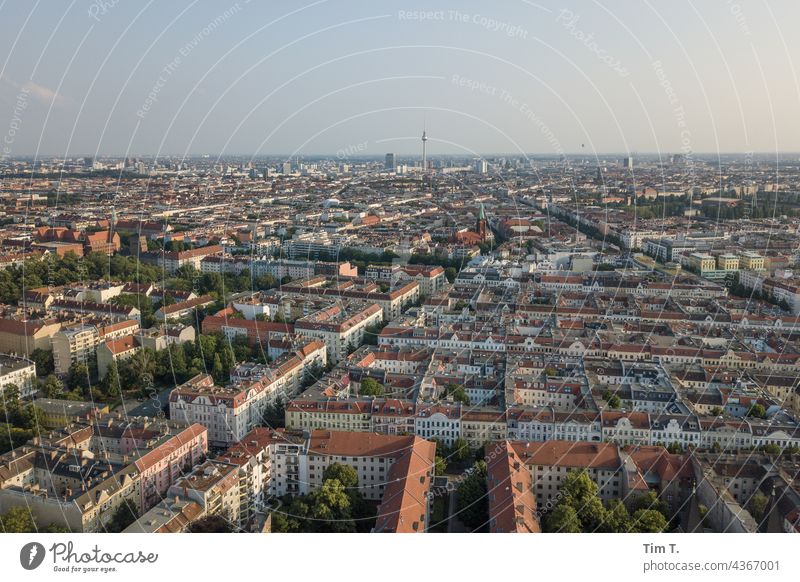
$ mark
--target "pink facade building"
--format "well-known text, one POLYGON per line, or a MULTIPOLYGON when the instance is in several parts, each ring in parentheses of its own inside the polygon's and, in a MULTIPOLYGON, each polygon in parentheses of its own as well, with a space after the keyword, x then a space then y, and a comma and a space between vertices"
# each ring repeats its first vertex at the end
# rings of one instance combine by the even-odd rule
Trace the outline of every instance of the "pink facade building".
POLYGON ((145 512, 162 500, 170 486, 180 477, 191 472, 193 466, 201 461, 208 451, 207 429, 199 424, 193 424, 169 438, 136 461, 135 465, 141 476, 141 511, 145 512))

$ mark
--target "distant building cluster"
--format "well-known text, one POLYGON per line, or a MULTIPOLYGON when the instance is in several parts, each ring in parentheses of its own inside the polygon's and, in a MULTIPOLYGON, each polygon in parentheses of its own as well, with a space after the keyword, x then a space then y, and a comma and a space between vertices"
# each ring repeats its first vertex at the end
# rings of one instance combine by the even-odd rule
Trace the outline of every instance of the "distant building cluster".
POLYGON ((630 531, 800 532, 800 261, 796 241, 800 225, 800 177, 795 163, 781 162, 779 183, 773 161, 687 157, 527 158, 523 156, 447 157, 430 152, 425 131, 421 156, 356 157, 359 147, 331 159, 142 159, 5 160, 0 206, 8 219, 0 227, 0 374, 5 438, 0 443, 0 516, 25 507, 40 528, 138 532, 248 531, 500 532, 611 531, 613 526, 570 520, 576 483, 630 531))

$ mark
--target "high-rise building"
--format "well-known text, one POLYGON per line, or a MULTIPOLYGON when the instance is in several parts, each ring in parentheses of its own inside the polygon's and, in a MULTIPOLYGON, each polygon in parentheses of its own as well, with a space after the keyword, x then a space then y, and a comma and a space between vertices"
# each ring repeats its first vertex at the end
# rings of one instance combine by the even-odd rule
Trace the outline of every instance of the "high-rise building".
POLYGON ((387 153, 385 156, 385 161, 384 168, 386 171, 395 172, 396 168, 395 153, 387 153))

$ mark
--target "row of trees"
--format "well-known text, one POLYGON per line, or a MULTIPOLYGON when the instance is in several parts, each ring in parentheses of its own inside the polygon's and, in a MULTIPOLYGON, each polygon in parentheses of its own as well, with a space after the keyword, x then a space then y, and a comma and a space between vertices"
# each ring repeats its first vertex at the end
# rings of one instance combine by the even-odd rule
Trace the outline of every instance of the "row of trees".
POLYGON ((483 460, 478 460, 465 474, 457 488, 457 501, 456 506, 459 520, 472 531, 487 531, 489 518, 487 483, 487 463, 483 460))
MULTIPOLYGON (((621 500, 612 500, 605 504, 600 500, 598 487, 585 471, 574 470, 567 474, 559 491, 557 504, 545 515, 542 525, 544 531, 554 533, 609 532, 629 532, 654 533, 667 531, 670 517, 668 507, 652 492, 639 496, 634 503, 632 516, 621 500)), ((487 467, 485 461, 479 460, 465 474, 457 488, 457 503, 458 519, 473 531, 486 531, 489 520, 488 510, 487 467)))
MULTIPOLYGON (((193 290, 201 294, 210 294, 221 301, 227 294, 251 290, 266 290, 276 287, 282 282, 267 274, 256 277, 251 276, 250 270, 246 269, 237 275, 213 273, 201 273, 190 265, 183 266, 170 278, 157 266, 143 263, 136 257, 117 254, 110 257, 103 253, 94 252, 81 257, 69 252, 63 257, 48 255, 40 259, 26 260, 24 265, 15 265, 0 271, 0 299, 3 303, 16 304, 21 300, 24 290, 48 286, 60 286, 78 281, 113 280, 146 284, 159 283, 171 289, 188 291, 193 290)), ((143 307, 148 298, 117 300, 145 311, 143 307)))
POLYGON ((168 387, 178 385, 201 373, 210 373, 218 384, 227 384, 231 369, 239 362, 247 360, 266 362, 266 354, 260 349, 251 349, 246 337, 237 337, 230 341, 218 332, 213 334, 199 334, 194 342, 185 342, 181 344, 172 344, 166 349, 156 352, 146 348, 138 352, 132 357, 111 366, 108 373, 100 385, 102 395, 113 397, 118 395, 120 386, 124 392, 140 388, 148 389, 144 380, 150 378, 157 385, 168 387))
POLYGON ((548 512, 543 521, 544 531, 554 533, 602 532, 619 533, 637 532, 642 533, 656 533, 666 531, 668 524, 669 515, 667 505, 658 498, 654 492, 639 496, 634 503, 634 514, 630 515, 624 503, 616 498, 604 504, 599 497, 599 488, 586 472, 581 470, 573 470, 566 475, 559 491, 556 505, 548 512))
POLYGON ((715 221, 724 220, 736 220, 744 218, 748 212, 750 217, 754 219, 769 218, 775 218, 784 215, 791 217, 798 216, 800 212, 800 193, 781 193, 781 200, 777 201, 777 195, 773 193, 760 193, 754 203, 752 197, 744 198, 732 207, 726 203, 703 203, 700 210, 704 216, 715 221))
POLYGON ((690 196, 686 196, 672 197, 660 196, 652 200, 648 200, 640 197, 635 200, 635 219, 642 220, 680 216, 691 206, 690 196))
POLYGON ((79 281, 110 279, 133 282, 154 283, 163 278, 159 269, 154 266, 141 263, 134 257, 115 255, 110 257, 102 253, 90 253, 83 257, 78 257, 72 252, 61 258, 48 255, 39 260, 26 260, 24 266, 16 265, 0 271, 0 300, 4 303, 16 304, 20 301, 24 290, 47 286, 57 286, 79 281))
POLYGON ((219 333, 209 334, 199 334, 194 341, 181 344, 170 344, 166 349, 156 352, 148 348, 140 350, 130 358, 111 365, 105 377, 99 381, 96 360, 92 359, 87 363, 73 363, 63 381, 51 374, 38 384, 41 392, 46 398, 62 398, 74 400, 91 399, 99 401, 113 400, 123 392, 139 391, 143 396, 147 395, 152 386, 176 386, 201 373, 210 373, 219 384, 228 383, 231 368, 241 361, 258 361, 267 363, 266 353, 258 348, 251 348, 246 337, 239 337, 229 340, 219 333))

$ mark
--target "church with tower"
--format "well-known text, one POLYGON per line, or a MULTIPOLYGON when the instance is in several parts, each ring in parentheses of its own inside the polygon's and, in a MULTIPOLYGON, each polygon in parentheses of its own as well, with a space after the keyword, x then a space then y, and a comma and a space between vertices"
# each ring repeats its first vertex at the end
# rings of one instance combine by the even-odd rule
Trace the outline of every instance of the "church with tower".
POLYGON ((481 203, 474 231, 465 230, 455 233, 454 238, 456 242, 463 244, 468 244, 479 245, 494 239, 492 232, 488 229, 484 206, 481 203))

